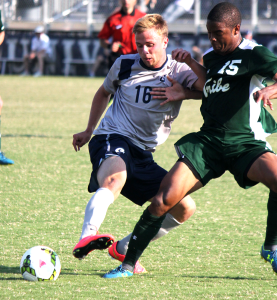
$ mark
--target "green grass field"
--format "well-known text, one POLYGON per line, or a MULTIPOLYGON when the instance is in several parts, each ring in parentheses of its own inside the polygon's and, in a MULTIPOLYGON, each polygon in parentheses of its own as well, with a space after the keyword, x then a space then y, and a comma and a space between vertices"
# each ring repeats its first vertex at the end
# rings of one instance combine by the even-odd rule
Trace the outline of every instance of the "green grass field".
MULTIPOLYGON (((2 151, 16 163, 11 166, 0 166, 0 299, 193 299, 277 299, 277 278, 273 273, 269 264, 264 264, 260 258, 259 251, 264 239, 267 211, 266 207, 268 192, 264 186, 260 185, 246 191, 238 187, 231 175, 227 173, 193 195, 197 205, 197 211, 191 219, 164 238, 152 243, 144 252, 141 261, 148 271, 146 275, 136 275, 130 278, 113 280, 103 280, 102 275, 120 264, 108 256, 107 251, 95 251, 82 261, 76 260, 72 255, 72 251, 80 236, 85 207, 90 196, 86 190, 91 170, 87 147, 83 148, 79 153, 75 153, 72 146, 72 135, 86 128, 92 97, 104 79, 49 77, 38 78, 26 77, 5 76, 0 78, 0 94, 4 102, 2 113, 2 151), (20 258, 28 248, 41 244, 53 248, 59 256, 62 264, 62 270, 57 282, 30 282, 24 281, 19 271, 20 258)), ((197 131, 203 121, 199 111, 200 101, 188 101, 183 104, 181 114, 174 124, 172 133, 166 143, 158 148, 154 155, 156 161, 168 170, 177 159, 173 145, 175 141, 188 132, 197 131)), ((145 207, 137 207, 123 197, 119 197, 109 209, 105 220, 101 228, 101 233, 112 233, 118 240, 131 231, 145 207)), ((272 146, 277 150, 277 133, 268 139, 272 146)), ((273 114, 277 119, 277 113, 273 110, 273 114)))

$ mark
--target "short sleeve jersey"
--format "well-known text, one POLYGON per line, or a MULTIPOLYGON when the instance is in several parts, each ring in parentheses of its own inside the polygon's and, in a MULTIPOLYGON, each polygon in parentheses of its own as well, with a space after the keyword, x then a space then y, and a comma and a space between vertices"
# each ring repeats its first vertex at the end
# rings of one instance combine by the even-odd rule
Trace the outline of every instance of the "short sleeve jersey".
POLYGON ((31 50, 34 51, 38 51, 45 50, 46 53, 50 55, 51 53, 50 40, 48 36, 46 34, 42 33, 39 38, 36 36, 35 35, 32 39, 31 46, 31 50))
POLYGON ((132 54, 137 53, 135 40, 135 36, 132 31, 135 24, 137 20, 146 14, 137 9, 133 9, 135 10, 130 14, 126 14, 121 10, 113 14, 106 20, 102 29, 98 35, 98 38, 103 39, 108 39, 112 38, 116 42, 120 42, 121 46, 118 52, 120 54, 132 54))
POLYGON ((265 87, 263 83, 266 78, 272 78, 277 72, 277 57, 265 47, 248 40, 243 39, 239 46, 230 54, 223 56, 216 54, 212 48, 205 53, 203 59, 207 72, 206 82, 203 91, 203 97, 201 111, 204 121, 202 129, 217 129, 239 133, 254 135, 254 138, 258 140, 265 140, 266 136, 277 131, 277 126, 273 118, 267 110, 263 107, 263 103, 256 103, 253 97, 253 93, 265 87))
POLYGON ((4 26, 2 22, 1 15, 1 9, 0 12, 0 32, 4 31, 4 26))
POLYGON ((113 104, 109 108, 100 123, 94 134, 107 134, 116 133, 127 137, 136 145, 142 149, 152 151, 158 145, 164 142, 167 138, 171 130, 171 125, 173 121, 178 115, 182 101, 170 102, 162 106, 160 104, 162 100, 153 99, 150 93, 153 87, 167 87, 172 85, 165 76, 169 75, 185 87, 190 88, 198 78, 186 64, 179 63, 172 59, 171 55, 168 55, 165 63, 159 68, 155 69, 151 69, 146 66, 140 58, 139 54, 133 54, 120 56, 116 61, 109 72, 104 82, 104 87, 109 93, 114 94, 113 104))

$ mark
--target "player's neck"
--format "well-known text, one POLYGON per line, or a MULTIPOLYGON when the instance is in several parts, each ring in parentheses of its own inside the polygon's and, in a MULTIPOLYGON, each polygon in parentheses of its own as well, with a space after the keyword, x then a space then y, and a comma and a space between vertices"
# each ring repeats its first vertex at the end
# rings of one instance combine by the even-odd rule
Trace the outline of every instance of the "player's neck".
POLYGON ((152 68, 156 69, 160 68, 166 63, 167 59, 167 55, 165 54, 163 58, 163 59, 160 60, 159 63, 158 63, 152 68))
POLYGON ((125 13, 129 15, 133 13, 131 12, 133 12, 135 8, 133 7, 128 8, 122 7, 122 9, 125 13))

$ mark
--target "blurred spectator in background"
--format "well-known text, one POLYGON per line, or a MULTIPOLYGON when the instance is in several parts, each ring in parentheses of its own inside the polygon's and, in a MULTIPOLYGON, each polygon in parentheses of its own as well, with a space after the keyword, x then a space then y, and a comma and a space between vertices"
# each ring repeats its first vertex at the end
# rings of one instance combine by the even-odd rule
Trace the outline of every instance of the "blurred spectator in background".
POLYGON ((203 52, 200 47, 199 47, 196 45, 195 44, 192 48, 192 55, 195 60, 200 64, 203 65, 203 52))
POLYGON ((137 53, 134 34, 132 32, 134 25, 139 18, 143 17, 146 14, 135 8, 137 1, 135 0, 120 0, 121 6, 120 10, 116 10, 113 14, 109 16, 107 20, 106 20, 102 29, 98 35, 102 47, 110 49, 109 60, 109 70, 114 62, 120 55, 131 54, 137 53))
MULTIPOLYGON (((1 150, 1 111, 3 104, 3 102, 0 96, 0 165, 3 165, 14 164, 14 163, 11 159, 7 158, 1 150)), ((3 43, 5 35, 4 28, 4 26, 1 19, 1 9, 0 11, 0 46, 3 43)))
POLYGON ((256 43, 257 42, 253 39, 253 35, 252 31, 248 30, 244 36, 244 38, 252 41, 256 43))
POLYGON ((157 0, 145 0, 145 4, 147 8, 147 11, 151 10, 155 10, 154 9, 157 3, 157 0))
POLYGON ((89 75, 91 76, 89 77, 96 77, 99 70, 103 71, 101 73, 107 74, 109 70, 108 68, 109 62, 109 60, 108 62, 110 52, 109 49, 101 47, 100 47, 94 64, 93 65, 89 75), (101 70, 100 67, 102 67, 103 65, 106 70, 101 70))
POLYGON ((157 0, 140 0, 138 4, 138 8, 143 12, 152 13, 150 12, 154 11, 155 7, 157 3, 157 0))
POLYGON ((30 71, 30 65, 33 65, 35 61, 38 61, 38 70, 34 75, 35 77, 42 76, 43 74, 44 66, 44 62, 50 59, 51 55, 50 40, 48 36, 44 33, 44 27, 42 26, 39 26, 34 29, 35 35, 32 39, 31 44, 31 52, 28 54, 24 56, 24 66, 25 70, 23 74, 21 75, 29 75, 30 71))
POLYGON ((170 23, 174 21, 179 18, 179 17, 185 13, 190 11, 194 3, 194 0, 175 0, 170 3, 165 10, 162 15, 163 17, 167 22, 168 23, 170 23))

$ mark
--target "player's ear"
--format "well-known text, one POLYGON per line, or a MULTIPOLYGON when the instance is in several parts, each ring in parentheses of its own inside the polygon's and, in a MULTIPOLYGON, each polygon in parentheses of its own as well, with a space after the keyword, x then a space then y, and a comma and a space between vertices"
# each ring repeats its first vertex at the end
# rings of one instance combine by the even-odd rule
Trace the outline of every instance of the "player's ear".
POLYGON ((234 36, 239 35, 240 35, 240 24, 238 24, 234 27, 233 32, 234 36))
POLYGON ((164 37, 163 44, 164 44, 164 48, 167 48, 168 42, 169 41, 168 37, 164 37))

